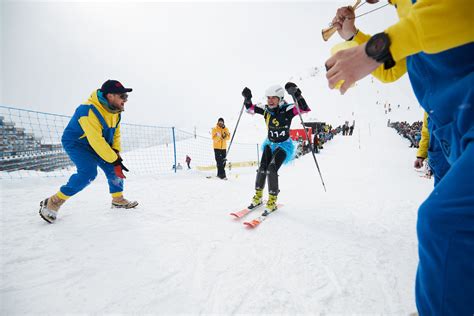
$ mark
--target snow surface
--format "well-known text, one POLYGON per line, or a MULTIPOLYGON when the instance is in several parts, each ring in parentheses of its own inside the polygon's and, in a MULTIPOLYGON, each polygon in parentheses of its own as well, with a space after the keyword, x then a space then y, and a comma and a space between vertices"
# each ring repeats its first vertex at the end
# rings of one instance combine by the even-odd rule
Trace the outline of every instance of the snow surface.
POLYGON ((130 175, 126 183, 126 197, 140 201, 139 209, 127 211, 110 209, 107 184, 102 174, 87 188, 64 205, 57 223, 49 225, 37 216, 39 201, 55 192, 68 178, 1 180, 1 252, 0 315, 29 313, 62 314, 68 313, 201 314, 407 314, 416 310, 414 300, 414 281, 417 262, 416 215, 418 206, 431 191, 432 181, 421 177, 411 168, 416 153, 393 129, 387 128, 383 113, 359 118, 353 137, 336 136, 317 157, 327 188, 327 194, 323 191, 312 156, 307 155, 280 170, 280 203, 285 205, 255 230, 246 229, 239 220, 233 219, 227 214, 246 206, 253 194, 255 168, 240 168, 228 173, 229 181, 204 178, 208 173, 184 170, 175 175, 130 175))

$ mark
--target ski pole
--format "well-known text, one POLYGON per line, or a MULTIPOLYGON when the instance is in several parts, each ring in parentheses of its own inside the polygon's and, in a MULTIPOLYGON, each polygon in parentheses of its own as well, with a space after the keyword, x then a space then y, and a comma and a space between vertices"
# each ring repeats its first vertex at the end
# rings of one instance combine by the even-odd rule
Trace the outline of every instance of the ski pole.
MULTIPOLYGON (((230 151, 231 147, 232 144, 241 118, 245 105, 243 103, 237 122, 235 128, 234 128, 231 140, 229 144, 228 151, 227 149, 226 157, 228 156, 230 151)), ((224 165, 226 164, 226 160, 228 159, 225 159, 224 165)))
POLYGON ((314 144, 312 144, 309 138, 309 135, 303 120, 299 106, 297 99, 295 95, 297 89, 296 84, 294 87, 290 86, 289 88, 288 83, 284 86, 287 91, 289 95, 290 94, 294 101, 302 124, 308 141, 310 143, 312 155, 314 159, 323 187, 325 192, 327 192, 323 178, 314 152, 314 144))

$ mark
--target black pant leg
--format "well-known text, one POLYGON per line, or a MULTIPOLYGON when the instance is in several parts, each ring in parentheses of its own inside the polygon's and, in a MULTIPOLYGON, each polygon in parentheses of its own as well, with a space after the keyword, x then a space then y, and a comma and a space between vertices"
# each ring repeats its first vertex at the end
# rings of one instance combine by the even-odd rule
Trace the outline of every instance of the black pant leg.
POLYGON ((256 181, 255 184, 255 189, 258 190, 263 190, 265 186, 266 179, 268 166, 272 158, 272 154, 270 146, 265 146, 262 155, 260 162, 260 165, 257 171, 256 181))
POLYGON ((224 167, 224 163, 226 155, 226 150, 224 149, 214 149, 215 153, 215 157, 217 166, 217 177, 221 178, 225 178, 226 176, 225 170, 224 167))
POLYGON ((269 193, 273 195, 278 195, 279 191, 278 175, 278 171, 281 166, 286 158, 286 153, 285 151, 281 149, 277 149, 273 154, 272 159, 268 167, 268 177, 269 193))

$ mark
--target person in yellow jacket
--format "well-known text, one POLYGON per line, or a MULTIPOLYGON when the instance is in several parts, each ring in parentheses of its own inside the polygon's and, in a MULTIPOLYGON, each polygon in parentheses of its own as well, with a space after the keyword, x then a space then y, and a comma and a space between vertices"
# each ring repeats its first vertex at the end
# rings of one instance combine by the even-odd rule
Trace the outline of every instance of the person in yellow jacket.
POLYGON ((79 106, 65 129, 61 141, 64 149, 72 161, 76 166, 77 172, 71 176, 67 184, 62 186, 58 192, 40 202, 40 216, 49 223, 55 222, 59 209, 66 200, 83 189, 97 177, 97 167, 101 168, 107 177, 112 200, 112 207, 129 209, 134 208, 139 204, 135 201, 129 201, 123 197, 124 175, 122 170, 129 171, 122 163, 120 137, 120 126, 121 114, 128 99, 128 92, 132 92, 132 88, 124 88, 120 82, 115 80, 107 80, 100 89, 93 91, 87 102, 79 106))
POLYGON ((434 136, 430 136, 429 128, 432 123, 429 116, 425 111, 421 133, 421 139, 419 143, 419 148, 417 152, 417 158, 414 163, 415 168, 421 168, 425 159, 428 158, 428 164, 434 176, 434 187, 438 184, 447 172, 449 170, 450 166, 443 154, 441 146, 434 136))
POLYGON ((225 169, 226 154, 227 146, 227 142, 230 138, 230 133, 228 129, 225 125, 223 118, 219 118, 216 126, 212 130, 212 135, 215 158, 217 165, 217 177, 224 180, 227 180, 225 169))
MULTIPOLYGON (((474 266, 472 260, 474 256, 474 160, 474 35, 473 27, 474 13, 471 0, 390 0, 397 10, 399 21, 355 47, 338 52, 326 61, 328 85, 333 89, 340 80, 344 80, 340 90, 342 95, 357 81, 374 72, 385 72, 385 78, 395 79, 406 70, 414 92, 420 104, 429 115, 428 128, 430 135, 430 145, 438 147, 433 151, 441 160, 435 159, 429 149, 428 154, 430 162, 442 162, 445 173, 426 200, 422 203, 418 211, 417 226, 419 262, 416 279, 416 305, 420 315, 474 315, 474 266)), ((354 18, 336 13, 335 22, 348 32, 344 34, 356 40, 363 38, 362 32, 350 27, 344 28, 342 24, 349 23, 354 18)), ((367 0, 369 4, 379 0, 367 0)))
POLYGON ((424 112, 424 116, 423 121, 421 132, 421 138, 419 142, 419 147, 417 151, 416 159, 414 163, 414 168, 418 169, 422 168, 425 160, 428 156, 428 150, 430 139, 430 137, 428 129, 428 116, 426 112, 424 112))

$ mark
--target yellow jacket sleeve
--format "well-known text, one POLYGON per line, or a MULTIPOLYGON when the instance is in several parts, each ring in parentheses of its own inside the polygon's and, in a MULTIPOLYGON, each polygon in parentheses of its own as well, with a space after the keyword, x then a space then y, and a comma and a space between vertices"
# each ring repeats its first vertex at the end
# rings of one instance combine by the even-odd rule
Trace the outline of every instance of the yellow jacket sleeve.
POLYGON ((227 127, 226 127, 224 131, 226 136, 225 136, 224 140, 226 141, 230 139, 230 133, 227 127))
POLYGON ((216 127, 215 126, 212 130, 212 138, 215 142, 216 141, 220 140, 221 137, 219 132, 218 131, 216 127))
POLYGON ((85 134, 90 145, 93 149, 101 158, 107 162, 112 163, 119 157, 115 152, 102 136, 102 126, 95 114, 90 109, 88 116, 84 116, 79 119, 79 123, 85 134))
POLYGON ((428 150, 430 137, 428 128, 428 124, 427 119, 428 121, 428 115, 425 111, 424 116, 423 123, 421 133, 421 138, 419 144, 419 148, 417 152, 417 157, 425 158, 426 159, 428 155, 428 150))
POLYGON ((121 139, 120 124, 119 124, 116 129, 114 135, 113 143, 112 144, 112 148, 118 151, 119 152, 121 152, 121 139))
POLYGON ((371 36, 362 32, 363 31, 358 30, 356 34, 352 40, 353 41, 355 41, 358 45, 362 44, 366 42, 370 39, 371 36))
MULTIPOLYGON (((372 72, 372 75, 380 81, 384 83, 394 82, 404 75, 407 71, 406 62, 406 58, 396 62, 395 66, 387 70, 384 67, 384 65, 379 66, 377 69, 372 72)), ((370 35, 366 34, 359 30, 352 40, 358 44, 362 44, 366 42, 370 39, 370 35)))
POLYGON ((385 31, 389 36, 391 43, 390 50, 393 57, 396 62, 406 57, 422 51, 429 54, 437 53, 474 41, 474 13, 472 0, 418 0, 415 4, 411 5, 411 0, 392 0, 392 4, 396 5, 400 21, 386 29, 385 31))

